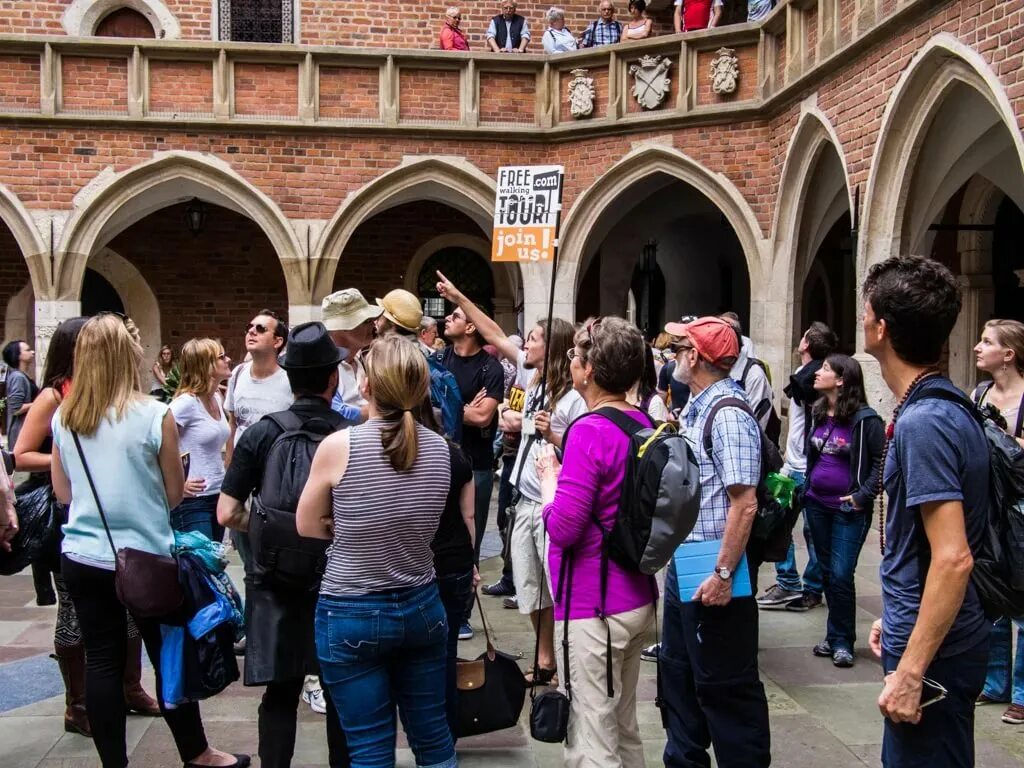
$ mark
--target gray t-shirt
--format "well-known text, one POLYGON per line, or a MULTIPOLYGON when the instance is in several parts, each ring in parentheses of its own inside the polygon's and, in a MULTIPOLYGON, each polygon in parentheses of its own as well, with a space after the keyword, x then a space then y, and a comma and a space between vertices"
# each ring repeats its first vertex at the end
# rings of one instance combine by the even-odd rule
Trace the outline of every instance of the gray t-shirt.
POLYGON ((194 394, 183 394, 173 400, 170 407, 179 431, 179 443, 181 452, 190 454, 188 479, 204 479, 207 485, 198 496, 206 496, 219 493, 225 470, 222 452, 229 434, 229 426, 219 393, 215 395, 220 418, 214 419, 200 400, 194 394))
MULTIPOLYGON (((966 534, 971 551, 976 557, 981 549, 988 519, 989 448, 984 433, 971 414, 955 402, 921 397, 927 389, 942 388, 962 395, 947 378, 935 377, 921 383, 898 415, 884 470, 884 482, 889 501, 885 530, 885 551, 880 569, 883 595, 883 649, 891 655, 902 656, 918 616, 923 588, 922 580, 931 557, 920 515, 920 505, 932 502, 959 501, 963 503, 966 534)), ((986 621, 974 584, 969 582, 964 601, 936 656, 945 657, 966 651, 987 637, 992 625, 986 621)))
POLYGON ((238 442, 245 430, 268 414, 289 409, 294 399, 285 370, 280 368, 272 375, 263 379, 255 379, 251 374, 251 363, 243 363, 230 378, 224 407, 226 411, 234 415, 236 426, 234 445, 238 442))
POLYGON ((8 449, 13 451, 18 435, 28 412, 18 415, 14 415, 24 404, 32 402, 32 385, 27 375, 18 369, 9 369, 6 380, 7 387, 6 394, 6 429, 8 437, 8 449))

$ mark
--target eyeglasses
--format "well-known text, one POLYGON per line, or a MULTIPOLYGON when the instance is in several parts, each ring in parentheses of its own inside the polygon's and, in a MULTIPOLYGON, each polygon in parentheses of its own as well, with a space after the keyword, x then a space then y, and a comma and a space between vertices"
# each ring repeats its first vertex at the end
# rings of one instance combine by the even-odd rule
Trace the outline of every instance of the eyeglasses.
POLYGON ((696 348, 692 344, 688 344, 681 342, 670 344, 670 348, 673 353, 677 354, 681 351, 686 351, 691 350, 696 348))
POLYGON ((225 361, 231 360, 230 359, 226 352, 223 352, 218 355, 218 360, 225 361))
POLYGON ((247 324, 246 333, 248 333, 255 330, 257 334, 261 335, 268 332, 270 328, 262 324, 256 323, 247 324))
POLYGON ((579 357, 582 361, 583 354, 576 349, 572 348, 566 351, 567 357, 570 362, 579 357))
POLYGON ((935 690, 935 696, 920 703, 920 708, 924 708, 939 702, 947 698, 949 692, 943 685, 927 677, 922 677, 922 681, 923 685, 935 690))
POLYGON ((122 312, 112 311, 101 311, 96 314, 95 317, 100 318, 100 317, 111 316, 115 317, 121 320, 121 322, 126 324, 128 320, 128 316, 122 312))

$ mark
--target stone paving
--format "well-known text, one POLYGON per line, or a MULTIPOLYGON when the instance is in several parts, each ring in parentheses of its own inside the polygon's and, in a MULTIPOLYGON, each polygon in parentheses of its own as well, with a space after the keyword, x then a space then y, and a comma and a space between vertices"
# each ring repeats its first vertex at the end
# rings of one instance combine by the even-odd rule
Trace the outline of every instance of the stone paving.
MULTIPOLYGON (((770 703, 774 765, 790 768, 856 768, 880 765, 881 720, 875 704, 880 688, 880 668, 866 647, 858 649, 858 664, 850 670, 835 669, 829 660, 812 657, 810 647, 823 635, 825 609, 817 609, 808 613, 762 612, 760 666, 770 703)), ((63 692, 56 664, 46 656, 51 650, 54 609, 36 607, 28 574, 0 579, 0 768, 93 768, 99 764, 90 740, 62 732, 63 692)), ((562 765, 561 746, 532 742, 528 735, 526 707, 519 728, 459 742, 460 765, 494 768, 562 765)), ((256 752, 256 713, 261 689, 245 688, 239 683, 201 706, 210 742, 227 751, 256 752)), ((1009 768, 1024 765, 1024 727, 1000 723, 1001 706, 978 709, 976 764, 982 768, 1009 768)), ((130 717, 128 739, 132 765, 160 768, 180 766, 168 730, 156 719, 130 717)), ((871 535, 864 547, 857 580, 859 637, 866 639, 870 624, 880 611, 877 536, 871 535)), ((502 609, 498 599, 483 597, 498 648, 524 656, 524 669, 533 650, 528 622, 515 611, 502 609)), ((660 765, 664 739, 655 703, 655 664, 644 663, 639 691, 641 728, 649 765, 660 765)), ((293 766, 308 768, 327 766, 322 720, 301 704, 299 737, 293 766)), ((488 584, 499 572, 496 536, 492 531, 485 542, 484 580, 488 584)), ((476 638, 460 645, 464 657, 476 657, 485 645, 475 616, 476 638)), ((410 768, 415 764, 400 733, 397 765, 410 768)), ((760 582, 769 584, 772 574, 766 565, 760 582)), ((152 692, 152 674, 147 668, 143 680, 152 692)), ((233 565, 232 576, 241 585, 240 570, 233 565)))

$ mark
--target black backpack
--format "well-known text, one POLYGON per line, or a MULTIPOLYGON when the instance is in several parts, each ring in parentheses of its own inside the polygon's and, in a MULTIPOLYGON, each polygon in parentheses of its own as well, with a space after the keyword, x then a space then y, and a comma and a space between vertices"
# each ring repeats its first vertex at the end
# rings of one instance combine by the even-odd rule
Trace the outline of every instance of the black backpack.
POLYGON ((276 586, 305 590, 317 589, 326 567, 328 541, 298 536, 295 515, 300 496, 309 476, 313 456, 324 438, 336 431, 336 426, 323 417, 315 417, 305 420, 292 410, 265 415, 282 430, 269 449, 264 468, 262 485, 252 504, 249 533, 256 578, 260 586, 276 586))
MULTIPOLYGON (((759 402, 753 412, 756 420, 760 423, 763 417, 768 413, 768 418, 764 428, 764 432, 774 445, 779 446, 781 437, 782 425, 780 418, 772 400, 766 399, 759 402)), ((747 377, 750 371, 755 365, 762 369, 770 385, 772 380, 766 364, 758 358, 748 358, 745 365, 739 384, 746 392, 747 384, 747 377)))
POLYGON ((987 616, 992 619, 1001 617, 1024 618, 1024 448, 989 416, 962 394, 929 386, 912 399, 939 399, 959 404, 982 426, 988 444, 990 464, 989 501, 989 519, 981 551, 975 555, 971 578, 987 616))
MULTIPOLYGON (((786 559, 792 539, 792 531, 799 514, 799 507, 793 504, 790 509, 784 509, 767 489, 766 482, 768 474, 779 471, 783 464, 783 459, 776 445, 759 425, 761 466, 756 492, 758 507, 746 548, 747 556, 753 570, 762 562, 780 562, 786 559)), ((713 449, 713 422, 719 411, 727 407, 735 407, 751 415, 756 420, 756 416, 746 401, 735 397, 727 397, 719 400, 713 404, 704 424, 702 439, 704 450, 709 457, 713 449)))

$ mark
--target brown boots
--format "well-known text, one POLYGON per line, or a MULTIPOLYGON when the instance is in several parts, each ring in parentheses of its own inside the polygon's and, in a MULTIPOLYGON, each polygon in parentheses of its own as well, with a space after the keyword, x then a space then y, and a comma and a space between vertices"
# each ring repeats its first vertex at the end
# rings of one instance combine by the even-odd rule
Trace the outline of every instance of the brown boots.
POLYGON ((74 646, 55 646, 55 654, 64 682, 66 694, 66 706, 64 716, 64 727, 66 732, 79 734, 91 738, 91 730, 85 706, 85 658, 84 645, 80 643, 74 646))
POLYGON ((129 637, 127 641, 127 650, 126 665, 123 680, 123 687, 126 706, 131 711, 141 715, 157 716, 161 714, 158 703, 144 691, 141 685, 141 669, 142 641, 140 637, 133 638, 129 637))

